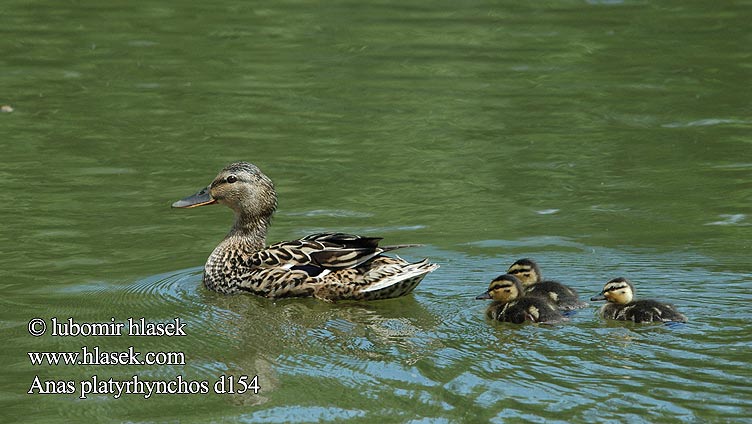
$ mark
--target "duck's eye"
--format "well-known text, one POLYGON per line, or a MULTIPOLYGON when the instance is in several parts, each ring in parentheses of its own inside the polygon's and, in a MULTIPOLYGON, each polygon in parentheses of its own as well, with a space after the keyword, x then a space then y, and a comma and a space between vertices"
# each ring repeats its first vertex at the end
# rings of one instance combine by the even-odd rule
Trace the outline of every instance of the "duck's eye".
POLYGON ((227 177, 226 180, 227 183, 235 183, 237 181, 237 177, 235 175, 231 175, 227 177))

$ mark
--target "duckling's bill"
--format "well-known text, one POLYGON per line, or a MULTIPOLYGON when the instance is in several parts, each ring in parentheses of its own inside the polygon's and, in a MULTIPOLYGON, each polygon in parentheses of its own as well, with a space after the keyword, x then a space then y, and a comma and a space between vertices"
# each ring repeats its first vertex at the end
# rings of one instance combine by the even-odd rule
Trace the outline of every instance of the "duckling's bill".
POLYGON ((216 199, 212 198, 209 192, 210 187, 206 187, 194 194, 177 201, 172 204, 172 208, 192 208, 200 206, 213 204, 217 202, 216 199))
POLYGON ((489 291, 487 291, 475 297, 476 300, 483 300, 490 299, 492 298, 489 291))
POLYGON ((604 294, 602 293, 599 294, 590 298, 591 301, 597 301, 606 300, 606 298, 604 294))

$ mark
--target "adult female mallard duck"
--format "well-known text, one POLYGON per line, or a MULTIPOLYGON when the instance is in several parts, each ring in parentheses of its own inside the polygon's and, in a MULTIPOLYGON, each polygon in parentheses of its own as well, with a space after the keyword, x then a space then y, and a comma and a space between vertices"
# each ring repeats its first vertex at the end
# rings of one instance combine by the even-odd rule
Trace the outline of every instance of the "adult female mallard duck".
POLYGON ((600 313, 603 318, 616 320, 631 321, 636 323, 651 322, 667 322, 672 321, 687 322, 686 316, 677 311, 673 305, 664 303, 654 300, 634 300, 635 292, 633 284, 625 278, 620 277, 611 280, 605 284, 604 288, 600 294, 592 297, 590 301, 608 300, 607 304, 600 308, 600 313))
POLYGON ((230 207, 235 213, 234 223, 229 233, 210 255, 204 267, 203 282, 207 288, 222 293, 235 293, 246 292, 270 298, 297 297, 314 297, 324 300, 354 299, 369 300, 399 297, 410 293, 428 273, 439 267, 425 260, 413 263, 383 255, 387 251, 417 245, 378 246, 379 237, 367 237, 338 233, 323 233, 310 235, 297 240, 282 242, 265 247, 267 230, 277 205, 277 196, 272 181, 254 165, 246 162, 237 162, 229 165, 222 170, 208 187, 173 204, 173 208, 190 208, 218 203, 230 207))
POLYGON ((539 267, 537 263, 531 259, 526 258, 518 260, 510 266, 507 272, 517 277, 522 283, 527 294, 541 296, 550 298, 552 302, 556 304, 559 309, 566 310, 571 310, 585 307, 588 303, 579 300, 576 290, 565 285, 559 282, 550 280, 542 281, 542 275, 539 267))
POLYGON ((558 308, 547 298, 526 294, 520 280, 511 274, 504 274, 491 281, 488 290, 477 296, 475 300, 490 299, 494 301, 487 309, 486 314, 488 318, 504 322, 509 322, 520 324, 526 321, 545 323, 551 323, 565 320, 558 308))

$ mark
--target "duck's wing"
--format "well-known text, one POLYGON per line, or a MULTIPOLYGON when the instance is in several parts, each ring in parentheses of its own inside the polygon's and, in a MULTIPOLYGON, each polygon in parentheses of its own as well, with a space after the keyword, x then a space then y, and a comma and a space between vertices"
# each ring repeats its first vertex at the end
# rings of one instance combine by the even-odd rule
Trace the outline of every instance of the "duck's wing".
POLYGON ((340 269, 331 271, 327 270, 317 279, 321 282, 316 288, 314 296, 323 300, 332 301, 349 299, 358 300, 372 300, 393 298, 406 295, 413 291, 426 275, 439 267, 438 265, 429 263, 427 259, 413 263, 409 263, 398 257, 380 256, 356 268, 340 269))
POLYGON ((378 244, 383 238, 379 237, 368 237, 343 233, 316 233, 304 237, 299 240, 308 241, 313 241, 336 244, 345 247, 370 247, 377 248, 378 244))
POLYGON ((411 245, 377 246, 381 238, 360 236, 341 233, 319 233, 296 240, 277 243, 253 254, 248 261, 249 267, 242 277, 244 289, 268 297, 314 296, 320 299, 332 301, 345 299, 372 300, 403 296, 411 292, 420 282, 424 276, 439 267, 425 260, 411 264, 403 260, 380 255, 385 252, 399 248, 417 246, 411 245))
POLYGON ((367 237, 342 233, 316 233, 296 240, 277 243, 251 255, 249 262, 253 265, 259 267, 279 267, 287 269, 307 268, 312 267, 333 270, 357 267, 367 261, 385 252, 400 248, 417 246, 419 245, 399 245, 378 247, 379 237, 367 237))

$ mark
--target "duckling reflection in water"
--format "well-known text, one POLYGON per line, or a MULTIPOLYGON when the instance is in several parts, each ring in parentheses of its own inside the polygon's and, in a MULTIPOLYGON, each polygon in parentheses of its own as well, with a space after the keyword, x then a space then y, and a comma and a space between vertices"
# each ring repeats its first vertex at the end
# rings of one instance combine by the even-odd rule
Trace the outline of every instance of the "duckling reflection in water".
POLYGON ((507 273, 516 276, 521 282, 525 290, 526 294, 551 298, 550 299, 559 309, 566 310, 571 310, 585 307, 588 303, 579 300, 576 290, 556 281, 542 281, 542 275, 539 267, 537 263, 531 259, 519 259, 508 268, 507 273))
POLYGON ((522 283, 518 278, 510 274, 504 274, 494 279, 490 284, 488 290, 476 297, 477 300, 490 299, 494 301, 487 309, 486 314, 488 318, 504 322, 509 322, 519 324, 529 321, 536 323, 553 323, 565 320, 558 308, 547 298, 529 295, 525 293, 522 283))
POLYGON ((250 293, 270 298, 297 297, 314 297, 329 301, 343 299, 372 300, 398 297, 410 293, 426 275, 439 267, 426 260, 410 263, 400 258, 383 255, 387 251, 417 245, 378 246, 380 238, 337 233, 321 233, 265 247, 267 230, 277 206, 277 196, 272 181, 255 165, 245 162, 237 162, 225 167, 208 187, 173 204, 173 208, 188 208, 219 203, 227 206, 235 212, 235 221, 229 233, 210 255, 204 267, 203 282, 207 288, 222 293, 250 293))
POLYGON ((686 316, 677 311, 673 305, 653 300, 634 300, 635 292, 633 284, 625 278, 620 277, 613 279, 606 283, 604 288, 600 294, 592 297, 591 301, 608 300, 607 304, 600 308, 600 313, 603 318, 624 321, 632 321, 636 323, 651 322, 687 322, 686 316))

